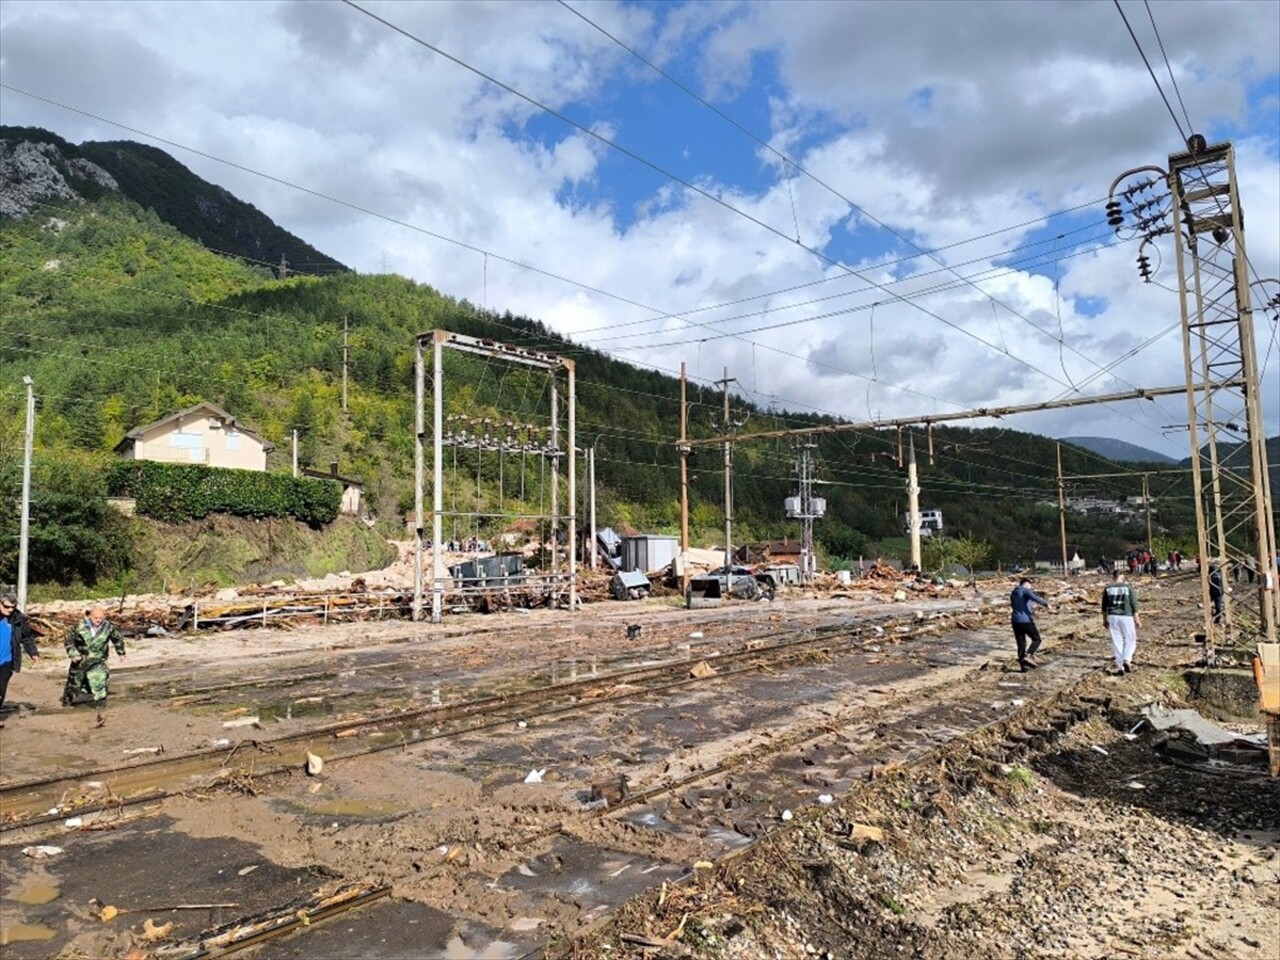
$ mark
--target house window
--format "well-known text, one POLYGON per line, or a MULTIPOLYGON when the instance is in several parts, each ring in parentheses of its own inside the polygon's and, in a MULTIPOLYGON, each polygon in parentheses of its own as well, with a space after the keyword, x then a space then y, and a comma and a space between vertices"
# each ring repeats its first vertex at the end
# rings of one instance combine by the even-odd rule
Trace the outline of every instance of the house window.
POLYGON ((241 436, 238 431, 230 430, 225 433, 226 443, 226 449, 230 452, 239 452, 241 449, 241 436))
MULTIPOLYGON (((186 450, 186 455, 185 459, 191 462, 204 462, 203 435, 197 432, 175 431, 169 434, 169 446, 177 451, 186 450)), ((180 453, 177 459, 182 459, 180 453)))

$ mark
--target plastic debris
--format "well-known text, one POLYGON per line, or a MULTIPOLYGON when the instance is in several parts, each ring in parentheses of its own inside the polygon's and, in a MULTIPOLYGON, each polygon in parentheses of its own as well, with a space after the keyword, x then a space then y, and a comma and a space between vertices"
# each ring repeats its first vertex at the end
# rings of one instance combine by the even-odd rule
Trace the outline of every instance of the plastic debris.
POLYGON ((323 758, 311 752, 306 752, 305 771, 308 776, 317 776, 322 772, 324 764, 323 758))
POLYGON ((704 637, 704 633, 701 631, 695 631, 689 634, 690 639, 701 639, 704 637))
POLYGON ((78 817, 71 817, 64 821, 64 826, 71 829, 76 829, 83 826, 83 818, 76 816, 78 817))
POLYGON ((37 845, 25 847, 21 850, 23 855, 34 859, 42 859, 59 855, 64 852, 63 848, 51 845, 37 845))
POLYGON ((785 822, 788 822, 793 819, 793 815, 792 811, 788 809, 784 809, 781 814, 780 818, 785 822))
POLYGON ((1095 744, 1090 747, 1095 752, 1105 756, 1109 756, 1109 751, 1103 747, 1095 744))
POLYGON ((825 805, 831 805, 834 801, 834 797, 829 794, 822 794, 817 797, 818 803, 825 805))
POLYGON ((543 778, 546 772, 546 768, 540 769, 532 769, 524 779, 524 784, 537 784, 543 782, 543 778))

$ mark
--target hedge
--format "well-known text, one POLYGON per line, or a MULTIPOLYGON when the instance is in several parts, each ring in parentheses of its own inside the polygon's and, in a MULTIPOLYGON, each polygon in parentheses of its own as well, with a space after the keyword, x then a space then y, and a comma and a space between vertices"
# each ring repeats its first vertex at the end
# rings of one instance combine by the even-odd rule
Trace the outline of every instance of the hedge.
POLYGON ((295 518, 316 527, 331 523, 339 513, 343 491, 340 483, 332 480, 297 477, 278 473, 148 461, 125 460, 114 465, 108 474, 107 485, 110 496, 135 498, 138 514, 170 522, 202 518, 213 512, 256 518, 295 518))

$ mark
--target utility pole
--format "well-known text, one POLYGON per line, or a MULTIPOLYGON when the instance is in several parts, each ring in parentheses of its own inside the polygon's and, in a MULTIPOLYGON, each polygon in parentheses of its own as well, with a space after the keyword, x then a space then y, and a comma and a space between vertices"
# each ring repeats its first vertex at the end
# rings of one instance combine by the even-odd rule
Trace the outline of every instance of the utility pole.
POLYGON ((726 437, 723 446, 724 490, 724 539, 725 572, 730 586, 732 582, 732 557, 731 534, 733 509, 732 492, 732 442, 729 436, 732 428, 729 405, 729 384, 736 382, 736 378, 730 378, 725 366, 723 379, 715 382, 723 388, 723 414, 726 437))
POLYGON ((1153 535, 1150 494, 1149 491, 1149 475, 1144 473, 1142 477, 1142 494, 1146 518, 1147 540, 1147 551, 1154 559, 1155 555, 1153 540, 1153 535))
POLYGON ((298 431, 296 427, 292 431, 292 476, 296 478, 299 474, 298 459, 298 431))
POLYGON ((590 542, 590 567, 593 572, 597 566, 597 535, 596 512, 595 447, 594 442, 588 453, 588 481, 590 497, 589 508, 590 542))
POLYGON ((349 346, 348 339, 348 317, 344 315, 343 327, 342 362, 342 411, 345 413, 348 409, 348 355, 349 346))
POLYGON ((17 598, 18 609, 25 611, 27 598, 28 578, 31 470, 34 435, 35 408, 33 388, 34 382, 30 376, 24 376, 23 380, 27 394, 26 418, 24 437, 24 452, 17 585, 17 598))
POLYGON ((1057 442, 1056 448, 1057 483, 1058 487, 1060 528, 1060 541, 1063 575, 1066 576, 1068 572, 1067 541, 1065 519, 1065 487, 1062 467, 1061 444, 1057 442))
POLYGON ((918 483, 917 466, 914 448, 914 440, 912 435, 909 450, 907 491, 908 495, 908 520, 910 544, 910 561, 913 568, 918 572, 922 569, 921 541, 919 499, 920 488, 918 483))
POLYGON ((691 449, 688 443, 687 422, 687 377, 686 364, 682 360, 681 367, 680 412, 681 416, 679 449, 680 457, 681 510, 681 538, 680 542, 681 560, 681 589, 684 596, 688 595, 690 577, 688 556, 689 544, 688 458, 691 449))
POLYGON ((282 280, 286 279, 289 273, 289 267, 284 252, 282 252, 278 269, 278 279, 282 280))

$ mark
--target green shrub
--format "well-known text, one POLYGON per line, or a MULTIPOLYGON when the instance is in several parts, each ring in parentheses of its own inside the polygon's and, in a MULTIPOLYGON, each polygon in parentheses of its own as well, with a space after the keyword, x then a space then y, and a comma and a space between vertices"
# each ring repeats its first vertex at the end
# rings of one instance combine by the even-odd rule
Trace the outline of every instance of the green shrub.
POLYGON ((108 476, 108 489, 111 495, 135 498, 139 515, 172 522, 203 518, 213 512, 253 518, 294 518, 315 527, 326 525, 337 517, 341 504, 342 488, 340 483, 330 480, 295 477, 276 473, 146 461, 122 461, 113 466, 108 476))

